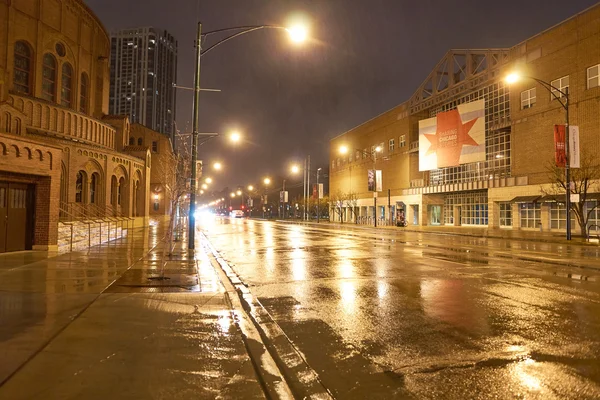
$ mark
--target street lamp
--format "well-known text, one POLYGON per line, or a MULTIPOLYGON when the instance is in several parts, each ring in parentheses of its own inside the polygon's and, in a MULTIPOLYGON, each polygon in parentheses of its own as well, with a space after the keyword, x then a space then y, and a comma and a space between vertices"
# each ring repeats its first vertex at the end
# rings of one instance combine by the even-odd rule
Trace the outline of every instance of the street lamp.
POLYGON ((238 27, 219 29, 202 34, 202 23, 198 21, 197 28, 197 35, 195 44, 196 50, 196 59, 194 79, 193 120, 192 138, 191 171, 191 199, 189 211, 189 218, 188 249, 195 249, 195 218, 194 214, 195 210, 196 168, 198 141, 199 132, 198 129, 200 90, 200 75, 201 57, 221 44, 240 36, 251 32, 263 29, 273 29, 284 30, 294 42, 304 41, 307 36, 306 29, 297 26, 287 28, 282 26, 272 25, 240 26, 238 27), (225 33, 226 31, 229 35, 206 48, 202 51, 202 39, 212 34, 225 33))
POLYGON ((208 184, 212 183, 212 178, 209 177, 205 179, 205 182, 208 184))
POLYGON ((216 162, 213 164, 213 168, 216 170, 221 170, 222 168, 222 164, 220 162, 216 162))
POLYGON ((317 190, 317 223, 319 223, 320 217, 320 212, 319 208, 320 204, 320 195, 319 178, 319 174, 322 169, 323 168, 319 168, 318 167, 316 176, 317 190))
POLYGON ((523 78, 532 80, 542 85, 545 89, 549 91, 554 98, 557 99, 560 104, 564 109, 566 113, 565 130, 565 164, 566 196, 566 201, 565 201, 567 213, 566 218, 566 240, 571 240, 571 203, 570 194, 571 190, 570 167, 569 138, 569 87, 564 91, 554 86, 550 83, 534 77, 528 76, 522 76, 517 73, 511 73, 505 77, 505 82, 508 84, 514 84, 523 78), (560 98, 564 96, 564 101, 560 98), (556 94, 558 91, 559 95, 556 94))

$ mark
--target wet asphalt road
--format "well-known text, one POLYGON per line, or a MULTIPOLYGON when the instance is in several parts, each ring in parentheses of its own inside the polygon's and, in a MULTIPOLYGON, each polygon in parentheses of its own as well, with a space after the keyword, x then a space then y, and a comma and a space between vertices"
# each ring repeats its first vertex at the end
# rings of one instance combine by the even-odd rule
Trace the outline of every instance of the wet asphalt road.
POLYGON ((600 270, 600 254, 597 247, 588 247, 383 230, 296 225, 266 221, 217 218, 203 221, 203 229, 210 240, 272 316, 334 396, 339 399, 410 398, 545 398, 600 398, 600 270))

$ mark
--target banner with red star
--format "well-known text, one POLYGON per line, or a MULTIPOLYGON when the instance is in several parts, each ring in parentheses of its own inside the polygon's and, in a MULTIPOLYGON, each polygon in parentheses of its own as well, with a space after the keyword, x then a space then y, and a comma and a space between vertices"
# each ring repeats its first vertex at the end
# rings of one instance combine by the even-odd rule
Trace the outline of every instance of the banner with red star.
POLYGON ((481 161, 485 161, 485 100, 479 100, 473 102, 462 104, 455 109, 440 113, 435 117, 419 121, 419 170, 424 171, 481 161))

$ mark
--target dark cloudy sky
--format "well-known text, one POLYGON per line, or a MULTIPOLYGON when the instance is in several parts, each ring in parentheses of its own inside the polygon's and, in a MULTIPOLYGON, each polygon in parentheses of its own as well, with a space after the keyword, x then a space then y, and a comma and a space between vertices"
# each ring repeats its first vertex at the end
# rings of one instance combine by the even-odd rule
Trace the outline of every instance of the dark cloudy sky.
MULTIPOLYGON (((169 31, 179 42, 178 85, 193 86, 194 58, 194 41, 197 21, 202 21, 204 31, 243 25, 284 24, 290 15, 302 14, 310 19, 312 40, 301 47, 291 45, 283 33, 275 30, 254 32, 224 44, 202 58, 201 87, 222 89, 220 93, 201 92, 200 132, 226 132, 231 128, 238 128, 245 136, 246 143, 231 149, 220 137, 200 147, 200 158, 207 160, 221 159, 226 166, 216 187, 243 185, 256 182, 263 175, 282 175, 293 160, 301 160, 310 153, 314 166, 328 167, 328 143, 331 138, 407 100, 426 77, 447 50, 454 48, 481 48, 510 47, 596 3, 596 0, 511 0, 497 1, 475 0, 135 0, 85 0, 109 30, 138 26, 152 26, 169 31)), ((181 90, 178 94, 177 121, 180 129, 191 129, 191 92, 181 90)))

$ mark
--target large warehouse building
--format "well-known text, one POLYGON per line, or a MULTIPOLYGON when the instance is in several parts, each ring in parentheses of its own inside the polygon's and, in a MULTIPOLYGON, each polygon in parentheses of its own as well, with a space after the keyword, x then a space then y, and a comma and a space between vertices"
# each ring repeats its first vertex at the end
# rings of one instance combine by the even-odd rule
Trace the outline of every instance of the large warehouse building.
POLYGON ((449 50, 409 100, 330 141, 330 194, 333 208, 332 219, 370 224, 391 224, 404 217, 409 225, 448 225, 565 232, 566 226, 566 192, 559 186, 565 182, 565 131, 570 132, 572 152, 567 165, 571 164, 572 204, 586 218, 583 222, 572 212, 572 228, 574 235, 582 232, 581 225, 600 224, 600 211, 596 207, 600 198, 598 182, 600 139, 600 4, 508 49, 449 50), (518 81, 509 83, 505 78, 513 72, 522 75, 518 81), (566 130, 567 110, 571 129, 566 130))

